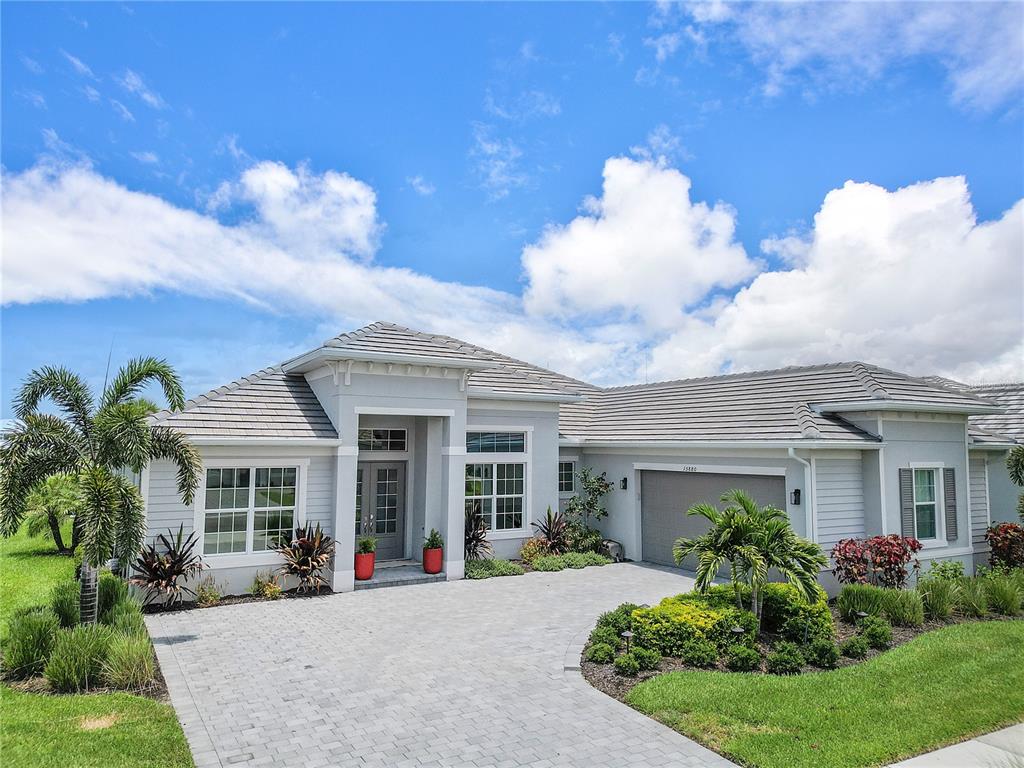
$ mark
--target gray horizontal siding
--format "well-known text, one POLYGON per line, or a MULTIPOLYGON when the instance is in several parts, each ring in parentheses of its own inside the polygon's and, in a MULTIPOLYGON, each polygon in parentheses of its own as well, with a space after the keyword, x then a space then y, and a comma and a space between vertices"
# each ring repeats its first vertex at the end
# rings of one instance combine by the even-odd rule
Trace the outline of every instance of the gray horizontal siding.
POLYGON ((969 481, 971 528, 971 538, 975 548, 986 545, 984 536, 989 520, 986 460, 981 457, 971 457, 969 464, 969 481))
POLYGON ((816 459, 817 523, 818 542, 827 554, 839 540, 846 538, 861 537, 865 535, 863 478, 861 458, 849 459, 816 459))
POLYGON ((161 460, 150 463, 148 497, 146 501, 147 540, 171 529, 177 533, 179 525, 183 524, 186 535, 193 530, 194 515, 193 508, 185 506, 178 491, 175 465, 168 461, 161 460))
POLYGON ((333 537, 334 533, 332 528, 336 489, 335 484, 335 471, 336 463, 333 457, 329 456, 311 457, 307 482, 306 501, 306 521, 313 524, 319 523, 324 531, 333 537))

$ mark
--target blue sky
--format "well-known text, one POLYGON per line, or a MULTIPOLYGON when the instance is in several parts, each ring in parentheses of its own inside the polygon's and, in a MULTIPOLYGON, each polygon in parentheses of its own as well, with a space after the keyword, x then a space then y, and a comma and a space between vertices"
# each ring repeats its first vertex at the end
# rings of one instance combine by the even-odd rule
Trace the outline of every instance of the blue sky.
POLYGON ((569 373, 610 383, 858 357, 915 372, 1002 379, 1024 376, 1021 317, 1022 5, 684 6, 629 4, 3 4, 2 15, 4 226, 2 417, 18 382, 33 366, 62 361, 100 383, 109 351, 115 363, 140 353, 166 356, 182 373, 190 395, 289 357, 341 331, 381 318, 471 339, 569 373))

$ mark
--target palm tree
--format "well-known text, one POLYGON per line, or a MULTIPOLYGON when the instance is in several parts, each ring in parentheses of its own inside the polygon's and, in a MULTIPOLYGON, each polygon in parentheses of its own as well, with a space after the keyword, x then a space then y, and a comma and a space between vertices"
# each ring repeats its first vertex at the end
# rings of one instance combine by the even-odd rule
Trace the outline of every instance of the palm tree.
POLYGON ((770 505, 760 506, 743 490, 730 490, 720 498, 726 508, 721 511, 707 503, 693 505, 686 514, 704 516, 711 524, 710 530, 701 537, 677 539, 673 547, 675 562, 681 565, 686 556, 697 555, 696 584, 699 592, 708 591, 721 567, 728 565, 738 608, 742 608, 742 586, 747 583, 751 590, 750 610, 761 622, 762 594, 770 570, 775 570, 796 587, 808 602, 817 594, 817 575, 828 562, 818 545, 795 534, 784 512, 770 505))
POLYGON ((27 530, 30 536, 46 536, 52 539, 59 554, 72 555, 78 544, 80 526, 75 519, 75 514, 82 501, 75 476, 61 473, 52 475, 35 486, 29 493, 26 499, 27 530), (66 546, 60 529, 69 519, 72 520, 72 536, 70 546, 66 546))
POLYGON ((184 407, 184 396, 179 378, 165 361, 149 357, 130 360, 104 388, 98 406, 82 378, 64 368, 48 366, 31 372, 14 402, 15 426, 5 431, 0 444, 0 535, 11 536, 20 528, 27 511, 27 498, 32 488, 55 473, 76 476, 82 500, 75 517, 80 526, 82 555, 82 622, 96 621, 96 570, 112 557, 126 564, 140 551, 145 531, 144 506, 139 489, 124 476, 124 468, 139 474, 152 459, 168 459, 177 465, 177 485, 185 504, 191 504, 198 485, 201 469, 200 455, 181 432, 148 423, 153 405, 138 395, 151 381, 159 384, 172 411, 184 407), (45 399, 54 402, 62 416, 41 412, 38 407, 45 399))

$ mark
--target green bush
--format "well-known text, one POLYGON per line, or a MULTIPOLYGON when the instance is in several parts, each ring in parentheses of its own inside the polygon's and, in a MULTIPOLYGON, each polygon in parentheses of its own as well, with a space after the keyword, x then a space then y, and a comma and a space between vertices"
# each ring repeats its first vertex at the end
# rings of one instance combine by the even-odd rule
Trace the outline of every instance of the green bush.
POLYGON ((584 654, 585 659, 595 663, 604 664, 610 663, 615 659, 616 653, 616 648, 608 643, 600 642, 589 645, 584 654))
POLYGON ((95 686, 100 681, 103 665, 114 633, 108 626, 99 625, 81 625, 58 632, 50 658, 44 669, 44 675, 52 687, 59 692, 76 692, 83 691, 95 686))
POLYGON ((575 569, 580 569, 584 568, 589 564, 584 554, 579 552, 570 552, 560 556, 560 557, 566 568, 575 569))
POLYGON ((594 551, 585 551, 587 552, 569 553, 580 556, 585 566, 603 566, 613 563, 612 559, 594 551))
POLYGON ((56 615, 48 608, 35 608, 12 617, 8 625, 9 633, 4 648, 4 665, 6 674, 16 679, 41 674, 49 659, 54 645, 56 635, 60 628, 60 622, 56 615))
POLYGON ((747 672, 759 670, 761 658, 757 649, 744 645, 738 644, 730 645, 727 651, 727 656, 726 665, 729 670, 737 672, 747 672))
POLYGON ((137 635, 122 635, 118 634, 111 639, 106 657, 102 664, 102 680, 107 686, 122 690, 139 691, 152 682, 155 675, 155 665, 151 643, 148 637, 137 635))
POLYGON ((104 572, 99 575, 97 588, 98 598, 98 615, 101 621, 114 605, 129 597, 128 584, 117 575, 109 572, 104 572))
POLYGON ((105 623, 120 635, 139 635, 149 637, 144 621, 140 604, 130 597, 128 597, 113 606, 107 614, 105 623))
POLYGON ((832 640, 834 636, 834 627, 830 614, 827 622, 818 617, 814 618, 795 616, 787 620, 783 625, 779 633, 782 638, 800 644, 806 644, 818 639, 832 640))
POLYGON ((495 577, 524 575, 525 570, 519 565, 504 559, 482 559, 480 560, 470 560, 465 562, 465 576, 470 579, 483 579, 495 577))
POLYGON ((57 616, 63 628, 72 628, 80 623, 80 586, 78 582, 72 580, 56 583, 51 591, 50 605, 57 616))
POLYGON ((832 636, 834 629, 832 616, 827 604, 827 596, 819 586, 814 600, 809 603, 805 601, 797 588, 788 583, 770 583, 765 585, 762 591, 762 625, 767 632, 780 633, 788 626, 802 638, 806 627, 809 636, 832 636))
POLYGON ((537 537, 533 537, 525 541, 520 550, 519 556, 521 561, 525 564, 532 567, 535 560, 539 557, 546 555, 550 553, 545 541, 537 537))
POLYGON ((202 607, 207 607, 215 605, 221 600, 222 596, 221 590, 217 583, 213 577, 208 576, 200 581, 196 588, 196 603, 202 607))
POLYGON ((843 587, 836 601, 836 606, 843 620, 852 623, 856 623, 858 611, 872 616, 879 615, 883 609, 886 591, 879 587, 863 584, 851 584, 843 587))
POLYGON ((843 643, 840 647, 840 651, 843 656, 855 659, 862 659, 867 655, 869 648, 867 641, 862 636, 853 636, 843 643))
POLYGON ((618 648, 620 641, 620 634, 615 631, 615 629, 610 626, 598 624, 592 631, 589 637, 588 642, 592 644, 602 643, 610 645, 614 648, 618 648))
POLYGON ((936 579, 946 581, 957 582, 964 577, 964 567, 962 562, 957 560, 950 560, 948 561, 933 561, 927 576, 928 579, 936 579))
POLYGON ((883 614, 893 626, 918 627, 924 623, 924 608, 921 596, 916 590, 892 589, 885 589, 884 593, 883 614))
POLYGON ((641 607, 631 603, 623 603, 613 610, 600 615, 597 621, 597 627, 609 627, 614 631, 616 638, 620 637, 622 632, 632 629, 632 613, 641 607))
POLYGON ((709 640, 721 650, 735 642, 752 643, 756 633, 757 622, 755 617, 747 611, 740 611, 731 605, 723 605, 720 597, 691 593, 663 599, 657 606, 639 609, 633 612, 632 627, 638 645, 658 650, 663 656, 680 656, 683 646, 693 640, 709 640), (744 630, 740 640, 731 631, 736 625, 744 630))
POLYGON ((632 653, 628 653, 615 658, 614 663, 615 671, 619 674, 625 676, 634 676, 638 674, 640 667, 638 660, 632 653))
POLYGON ((925 614, 930 620, 944 620, 950 617, 954 608, 957 592, 959 588, 957 581, 931 576, 918 581, 917 590, 921 596, 925 614))
POLYGON ((564 570, 566 566, 562 557, 554 555, 545 555, 536 558, 533 563, 533 568, 535 571, 552 572, 564 570))
POLYGON ((271 600, 276 600, 282 597, 283 591, 281 586, 278 582, 276 577, 269 573, 257 572, 248 591, 255 597, 271 600))
POLYGON ((891 645, 892 639, 892 628, 888 621, 881 617, 875 616, 869 616, 861 621, 859 625, 859 633, 870 648, 882 650, 887 648, 891 645))
POLYGON ((719 654, 718 647, 711 641, 697 638, 689 641, 682 646, 679 655, 684 662, 692 666, 703 668, 709 668, 717 665, 719 654))
POLYGON ((661 655, 655 650, 638 647, 634 647, 631 652, 638 664, 640 670, 648 671, 657 669, 659 663, 661 659, 661 655))
POLYGON ((799 674, 805 663, 805 659, 796 644, 789 641, 780 641, 774 645, 773 651, 766 658, 766 668, 769 673, 782 675, 799 674))
POLYGON ((839 649, 835 642, 830 638, 819 637, 812 641, 806 648, 804 652, 807 662, 814 666, 824 669, 829 669, 833 668, 837 665, 840 655, 839 649))
POLYGON ((963 615, 971 617, 983 617, 988 611, 988 599, 986 589, 981 579, 968 577, 960 580, 955 602, 956 610, 963 615))
POLYGON ((1000 573, 991 573, 983 579, 985 592, 990 610, 996 613, 1009 616, 1013 616, 1019 613, 1021 608, 1021 597, 1013 580, 1007 575, 1000 573))

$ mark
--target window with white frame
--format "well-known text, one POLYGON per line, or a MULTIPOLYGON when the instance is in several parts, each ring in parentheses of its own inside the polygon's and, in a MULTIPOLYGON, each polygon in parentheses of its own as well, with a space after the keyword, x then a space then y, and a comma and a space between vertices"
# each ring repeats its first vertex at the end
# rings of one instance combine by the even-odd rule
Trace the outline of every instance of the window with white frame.
POLYGON ((570 494, 575 492, 575 461, 560 461, 558 467, 558 487, 559 493, 565 493, 570 494))
POLYGON ((367 428, 358 430, 358 450, 375 451, 396 451, 403 452, 407 450, 407 433, 406 429, 367 428))
POLYGON ((526 437, 525 432, 490 432, 468 431, 466 435, 466 445, 468 453, 526 453, 526 437))
POLYGON ((483 518, 489 529, 498 531, 523 529, 524 523, 525 483, 525 463, 515 463, 497 462, 493 463, 472 463, 466 465, 466 486, 465 503, 467 512, 479 514, 483 518))
POLYGON ((939 509, 938 503, 939 493, 938 485, 939 471, 933 468, 914 468, 913 473, 914 514, 916 538, 923 540, 934 539, 938 538, 938 531, 939 509))
POLYGON ((298 472, 296 467, 220 467, 207 469, 204 503, 204 530, 203 553, 210 555, 269 551, 280 541, 289 540, 294 529, 297 500, 298 472))

